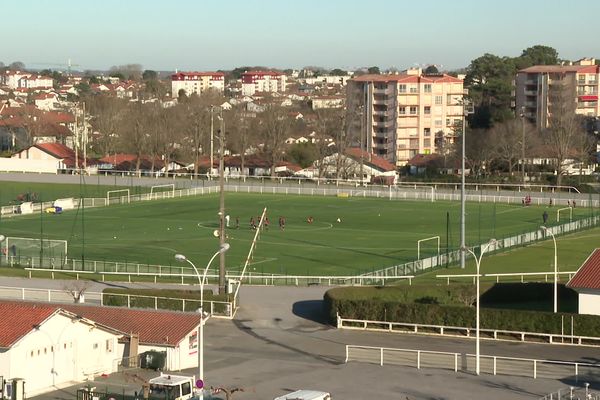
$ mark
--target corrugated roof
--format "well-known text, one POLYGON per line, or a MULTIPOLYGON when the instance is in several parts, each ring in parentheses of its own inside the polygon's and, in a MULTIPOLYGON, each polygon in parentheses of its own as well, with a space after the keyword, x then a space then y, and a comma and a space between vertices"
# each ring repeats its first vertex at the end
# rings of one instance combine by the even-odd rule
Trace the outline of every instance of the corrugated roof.
POLYGON ((32 303, 0 302, 0 315, 3 315, 0 319, 0 348, 8 348, 30 332, 36 326, 41 324, 57 311, 57 307, 51 305, 32 303))
POLYGON ((567 284, 567 286, 576 289, 600 289, 600 248, 597 248, 592 252, 573 277, 567 284))

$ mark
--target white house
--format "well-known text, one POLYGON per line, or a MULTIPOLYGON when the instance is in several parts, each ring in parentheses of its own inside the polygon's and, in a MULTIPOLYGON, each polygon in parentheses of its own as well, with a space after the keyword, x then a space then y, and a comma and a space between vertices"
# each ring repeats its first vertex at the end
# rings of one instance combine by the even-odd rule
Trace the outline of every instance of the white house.
POLYGON ((363 151, 358 148, 347 148, 344 153, 336 153, 326 157, 320 162, 315 162, 314 169, 322 171, 322 176, 328 177, 337 176, 343 179, 359 179, 365 183, 370 182, 386 184, 394 184, 398 177, 396 166, 385 159, 376 155, 363 151))
POLYGON ((34 95, 34 100, 35 106, 39 109, 43 110, 48 111, 55 109, 58 102, 58 95, 52 92, 50 93, 41 93, 35 96, 34 95))
POLYGON ((567 284, 566 286, 571 288, 578 293, 578 314, 587 314, 600 315, 600 248, 596 248, 590 255, 567 284))
POLYGON ((166 352, 165 370, 174 371, 198 366, 198 330, 200 322, 200 314, 190 313, 136 309, 129 309, 121 307, 104 307, 76 304, 67 304, 59 306, 69 311, 93 321, 106 325, 119 331, 138 335, 139 341, 138 352, 127 342, 123 357, 134 357, 144 352, 151 350, 166 352))
POLYGON ((0 375, 7 379, 20 378, 25 380, 25 395, 29 397, 82 381, 91 376, 114 372, 116 368, 114 361, 122 356, 124 345, 118 343, 123 333, 59 308, 55 305, 10 301, 0 301, 0 340, 0 375))

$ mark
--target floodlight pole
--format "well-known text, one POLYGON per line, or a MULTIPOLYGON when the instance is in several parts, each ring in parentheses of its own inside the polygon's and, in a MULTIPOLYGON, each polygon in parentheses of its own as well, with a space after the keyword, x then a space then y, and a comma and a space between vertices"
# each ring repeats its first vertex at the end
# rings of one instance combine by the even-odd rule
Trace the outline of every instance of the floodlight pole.
POLYGON ((214 107, 212 104, 210 107, 211 120, 210 118, 210 160, 209 175, 209 179, 211 179, 213 170, 214 156, 214 126, 213 115, 214 107))
MULTIPOLYGON (((223 243, 218 250, 210 259, 205 268, 202 277, 200 274, 195 264, 184 255, 180 254, 175 255, 176 260, 182 262, 186 262, 190 264, 196 273, 200 287, 200 313, 201 319, 198 330, 198 339, 199 343, 198 356, 198 377, 204 384, 204 328, 205 318, 203 305, 204 297, 204 286, 207 274, 211 264, 217 255, 225 253, 229 249, 230 245, 227 243, 223 243)), ((203 399, 203 395, 201 395, 199 399, 203 399)))
MULTIPOLYGON (((225 211, 224 188, 224 137, 225 131, 223 115, 221 107, 220 114, 219 144, 219 179, 220 199, 219 216, 220 221, 219 238, 220 246, 224 246, 225 242, 225 211)), ((220 255, 219 280, 219 294, 225 294, 226 290, 225 283, 225 255, 223 251, 220 255)))
POLYGON ((526 182, 525 163, 525 108, 523 105, 521 108, 521 114, 520 114, 522 121, 522 144, 521 142, 522 148, 521 147, 522 152, 522 182, 524 186, 526 182))
POLYGON ((545 232, 550 234, 552 238, 554 246, 554 286, 553 290, 554 292, 553 307, 554 313, 557 313, 557 302, 558 304, 557 295, 557 291, 558 293, 557 286, 558 278, 557 255, 557 244, 555 238, 555 236, 552 231, 545 226, 544 226, 539 227, 545 231, 545 232))
POLYGON ((463 254, 467 251, 472 254, 475 260, 476 264, 476 375, 480 375, 480 266, 482 257, 485 252, 491 245, 497 242, 493 239, 481 247, 479 258, 472 249, 468 248, 463 248, 463 254))
POLYGON ((466 122, 467 110, 466 105, 463 100, 463 112, 462 129, 461 148, 462 152, 461 161, 461 205, 460 228, 460 266, 463 270, 465 267, 465 249, 464 251, 466 245, 465 240, 465 156, 466 122))

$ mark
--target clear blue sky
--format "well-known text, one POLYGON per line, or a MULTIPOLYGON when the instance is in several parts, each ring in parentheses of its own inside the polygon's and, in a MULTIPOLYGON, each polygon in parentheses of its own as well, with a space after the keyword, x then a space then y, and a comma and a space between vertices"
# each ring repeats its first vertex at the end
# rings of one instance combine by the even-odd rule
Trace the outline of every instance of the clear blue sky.
POLYGON ((13 0, 2 2, 2 38, 0 42, 0 60, 6 64, 19 60, 31 67, 44 67, 40 63, 65 63, 69 58, 82 69, 107 69, 114 64, 141 63, 145 69, 170 70, 202 70, 225 69, 246 65, 263 65, 280 68, 297 68, 312 66, 351 68, 370 66, 406 68, 416 64, 437 64, 448 70, 467 66, 471 60, 487 52, 498 55, 517 56, 525 48, 539 43, 554 47, 562 58, 575 59, 587 56, 600 57, 600 41, 597 33, 600 20, 600 0, 581 0, 575 3, 562 0, 429 0, 425 1, 385 0, 220 0, 13 0))

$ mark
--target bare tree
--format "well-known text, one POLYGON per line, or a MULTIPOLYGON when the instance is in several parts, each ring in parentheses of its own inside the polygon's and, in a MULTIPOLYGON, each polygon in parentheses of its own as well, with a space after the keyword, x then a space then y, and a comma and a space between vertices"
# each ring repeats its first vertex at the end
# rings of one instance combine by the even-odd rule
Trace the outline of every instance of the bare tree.
POLYGON ((136 171, 140 171, 142 157, 148 149, 148 144, 150 135, 149 130, 148 106, 138 101, 128 104, 127 111, 127 117, 119 127, 119 138, 120 144, 123 149, 136 155, 136 171))
POLYGON ((90 121, 93 129, 99 133, 98 137, 93 142, 93 148, 97 153, 105 156, 116 152, 116 146, 118 137, 119 127, 123 122, 126 115, 127 105, 127 101, 113 96, 99 95, 91 96, 86 99, 86 104, 92 117, 90 121))
POLYGON ((272 105, 268 105, 260 117, 260 128, 259 133, 262 140, 264 154, 268 160, 271 166, 271 176, 275 177, 275 168, 277 164, 283 157, 283 152, 285 145, 285 141, 289 133, 291 126, 291 121, 287 114, 287 111, 280 106, 272 105))
POLYGON ((492 147, 493 155, 500 161, 507 166, 509 175, 512 176, 515 168, 517 166, 522 154, 522 122, 516 119, 512 119, 497 124, 489 131, 489 140, 487 145, 492 147))
POLYGON ((89 281, 85 281, 77 280, 78 281, 73 281, 67 284, 63 288, 63 290, 73 297, 74 303, 82 303, 84 300, 84 295, 89 287, 89 281))
POLYGON ((246 112, 240 107, 234 107, 226 113, 225 117, 227 121, 228 143, 228 147, 234 152, 239 154, 241 163, 240 169, 242 173, 245 169, 245 164, 246 154, 251 147, 256 144, 256 134, 259 129, 259 120, 253 115, 246 112))
POLYGON ((556 74, 553 78, 549 90, 549 117, 548 122, 549 126, 545 133, 545 140, 552 154, 556 161, 557 185, 561 186, 562 180, 562 176, 566 167, 565 162, 573 156, 573 151, 576 145, 586 133, 580 116, 576 115, 576 86, 575 77, 563 74, 556 74))
POLYGON ((315 137, 316 163, 318 170, 318 177, 322 178, 325 172, 326 168, 324 161, 325 158, 333 153, 333 149, 331 141, 334 137, 339 136, 339 134, 343 128, 344 119, 344 111, 341 109, 325 109, 316 111, 317 121, 317 128, 315 137))

